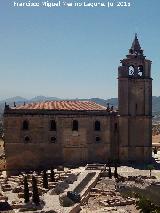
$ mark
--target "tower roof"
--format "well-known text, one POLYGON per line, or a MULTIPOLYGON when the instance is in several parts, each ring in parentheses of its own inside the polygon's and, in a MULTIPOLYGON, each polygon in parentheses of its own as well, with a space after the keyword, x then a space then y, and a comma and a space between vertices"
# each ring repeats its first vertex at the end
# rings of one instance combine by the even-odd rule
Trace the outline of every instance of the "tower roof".
POLYGON ((138 38, 137 39, 137 34, 135 34, 135 37, 131 47, 132 50, 138 50, 136 51, 141 50, 141 46, 140 46, 138 38))
POLYGON ((133 41, 132 44, 132 45, 129 51, 130 54, 133 55, 131 54, 138 55, 143 55, 143 49, 142 51, 138 38, 136 33, 133 41))

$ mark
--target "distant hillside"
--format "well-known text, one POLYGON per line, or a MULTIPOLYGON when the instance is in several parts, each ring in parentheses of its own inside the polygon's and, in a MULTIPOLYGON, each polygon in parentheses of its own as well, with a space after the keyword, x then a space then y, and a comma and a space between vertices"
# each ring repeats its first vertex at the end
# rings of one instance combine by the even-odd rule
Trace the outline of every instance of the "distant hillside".
POLYGON ((53 100, 60 100, 59 98, 53 97, 38 96, 35 97, 31 99, 28 99, 18 96, 14 97, 13 97, 5 99, 1 101, 0 100, 0 105, 5 103, 6 102, 8 104, 13 104, 15 102, 19 104, 20 103, 29 102, 27 103, 32 102, 36 102, 53 100))
POLYGON ((45 101, 58 100, 62 100, 60 98, 52 97, 38 96, 35 97, 29 100, 29 102, 38 102, 45 101))
POLYGON ((105 106, 107 106, 107 102, 108 103, 112 106, 112 105, 117 108, 118 106, 118 99, 116 98, 111 98, 106 100, 98 98, 91 98, 90 100, 97 103, 98 104, 105 106))
POLYGON ((159 97, 153 96, 152 99, 153 112, 160 112, 160 95, 159 97))
POLYGON ((8 98, 1 101, 0 100, 0 104, 2 104, 6 102, 7 103, 19 102, 23 102, 28 100, 27 99, 19 96, 15 96, 15 97, 8 98))

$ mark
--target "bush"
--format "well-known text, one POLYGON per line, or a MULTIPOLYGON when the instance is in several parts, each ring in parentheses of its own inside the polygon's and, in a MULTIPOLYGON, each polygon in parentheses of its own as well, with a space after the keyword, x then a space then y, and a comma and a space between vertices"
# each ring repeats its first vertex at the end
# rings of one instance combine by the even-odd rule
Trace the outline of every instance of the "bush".
POLYGON ((39 197, 38 189, 37 185, 37 181, 35 177, 33 175, 32 177, 32 188, 33 192, 32 197, 32 201, 37 205, 39 205, 40 202, 39 197))
POLYGON ((28 185, 27 176, 24 176, 24 202, 27 203, 29 202, 29 190, 28 185))
POLYGON ((138 201, 136 203, 137 209, 141 211, 139 212, 148 213, 154 212, 155 208, 154 204, 151 203, 151 201, 143 196, 140 196, 138 201))
POLYGON ((116 178, 118 178, 117 165, 115 165, 114 176, 116 178))
POLYGON ((109 179, 111 179, 112 178, 111 167, 109 167, 108 174, 109 179))
POLYGON ((44 170, 43 173, 43 188, 48 189, 48 176, 46 172, 46 170, 44 170))
POLYGON ((160 213, 160 207, 157 206, 152 203, 149 199, 144 197, 145 196, 140 196, 138 201, 136 202, 136 206, 139 211, 140 209, 140 213, 160 213))
POLYGON ((154 168, 154 165, 150 164, 147 166, 147 167, 150 172, 150 176, 151 178, 151 173, 154 168))
POLYGON ((55 175, 54 170, 55 169, 51 168, 50 179, 51 182, 55 182, 55 176, 54 178, 55 175))

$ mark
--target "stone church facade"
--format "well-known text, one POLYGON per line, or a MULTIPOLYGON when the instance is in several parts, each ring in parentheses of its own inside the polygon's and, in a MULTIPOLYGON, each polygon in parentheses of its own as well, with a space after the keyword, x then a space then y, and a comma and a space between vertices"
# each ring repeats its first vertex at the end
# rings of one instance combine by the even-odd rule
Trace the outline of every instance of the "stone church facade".
POLYGON ((152 155, 152 89, 151 66, 151 61, 144 56, 136 34, 134 40, 128 54, 125 59, 121 60, 121 65, 118 69, 118 110, 115 110, 111 107, 105 107, 90 101, 50 101, 38 103, 34 103, 11 107, 8 105, 5 106, 4 115, 5 141, 6 164, 8 169, 20 169, 46 167, 57 165, 77 165, 89 163, 106 163, 109 159, 116 160, 123 162, 131 161, 140 162, 150 162, 152 155))

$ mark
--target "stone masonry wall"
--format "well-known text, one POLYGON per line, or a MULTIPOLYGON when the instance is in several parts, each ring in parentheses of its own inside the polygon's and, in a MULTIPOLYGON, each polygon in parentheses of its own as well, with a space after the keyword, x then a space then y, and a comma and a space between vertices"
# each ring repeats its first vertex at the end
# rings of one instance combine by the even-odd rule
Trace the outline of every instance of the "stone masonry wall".
POLYGON ((7 162, 7 169, 16 169, 35 168, 41 166, 48 166, 58 164, 64 164, 71 165, 84 164, 88 162, 106 162, 111 156, 110 150, 111 144, 111 138, 113 138, 113 135, 111 127, 111 122, 115 122, 115 116, 77 115, 12 115, 14 114, 8 115, 6 114, 4 117, 5 135, 5 147, 7 162), (49 126, 50 120, 55 120, 57 125, 57 131, 50 131, 49 126), (79 127, 78 131, 72 131, 72 124, 73 120, 78 120, 79 127), (101 131, 94 131, 94 124, 96 120, 101 122, 101 131), (25 119, 29 122, 29 130, 22 130, 22 124, 25 119), (51 137, 55 137, 56 139, 55 143, 51 142, 51 137), (29 137, 30 141, 26 143, 25 137, 29 137), (96 141, 98 136, 99 140, 96 141))

